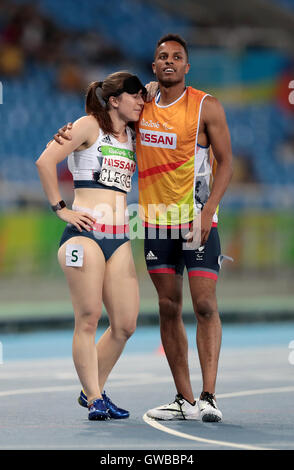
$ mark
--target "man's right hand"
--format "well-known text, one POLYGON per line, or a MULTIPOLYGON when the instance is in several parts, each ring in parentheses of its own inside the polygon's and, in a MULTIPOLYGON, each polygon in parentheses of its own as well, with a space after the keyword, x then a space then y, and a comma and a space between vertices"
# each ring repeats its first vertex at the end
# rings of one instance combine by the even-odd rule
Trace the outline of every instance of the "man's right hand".
POLYGON ((155 81, 152 81, 145 85, 145 87, 147 90, 146 102, 151 102, 156 95, 159 87, 159 83, 155 81))
POLYGON ((73 139, 72 138, 70 133, 69 133, 65 131, 70 131, 72 128, 72 123, 68 123, 68 124, 59 129, 58 131, 59 132, 54 135, 54 140, 61 145, 63 145, 63 143, 62 139, 69 140, 73 139))
POLYGON ((53 140, 55 140, 58 144, 63 145, 63 143, 62 139, 68 140, 72 140, 71 134, 68 132, 65 131, 70 131, 72 128, 72 123, 67 123, 69 124, 65 125, 61 128, 58 131, 54 136, 54 139, 50 140, 47 144, 46 147, 47 148, 53 140))

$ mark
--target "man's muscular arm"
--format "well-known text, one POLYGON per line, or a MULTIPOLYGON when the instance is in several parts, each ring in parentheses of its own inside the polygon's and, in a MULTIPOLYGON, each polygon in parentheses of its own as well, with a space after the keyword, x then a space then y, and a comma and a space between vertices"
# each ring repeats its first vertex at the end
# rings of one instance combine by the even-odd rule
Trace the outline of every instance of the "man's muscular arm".
POLYGON ((202 211, 201 218, 201 244, 203 245, 207 241, 211 227, 213 216, 230 182, 233 173, 232 164, 232 152, 230 135, 223 106, 216 98, 207 96, 203 102, 202 117, 205 131, 212 149, 213 154, 217 162, 217 167, 212 186, 210 195, 202 211))

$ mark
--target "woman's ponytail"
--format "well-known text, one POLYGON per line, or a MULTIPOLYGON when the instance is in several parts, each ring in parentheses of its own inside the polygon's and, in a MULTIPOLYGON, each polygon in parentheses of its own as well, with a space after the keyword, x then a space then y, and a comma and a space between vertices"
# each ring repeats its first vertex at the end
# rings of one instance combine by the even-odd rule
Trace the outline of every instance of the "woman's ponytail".
POLYGON ((107 103, 103 95, 103 82, 95 81, 89 84, 86 95, 86 105, 85 110, 88 115, 93 115, 97 120, 103 132, 108 133, 113 133, 113 128, 111 119, 108 112, 108 108, 107 103))
POLYGON ((98 84, 95 90, 96 97, 97 97, 99 102, 103 108, 106 108, 107 103, 103 97, 103 89, 102 91, 103 82, 98 82, 98 84))

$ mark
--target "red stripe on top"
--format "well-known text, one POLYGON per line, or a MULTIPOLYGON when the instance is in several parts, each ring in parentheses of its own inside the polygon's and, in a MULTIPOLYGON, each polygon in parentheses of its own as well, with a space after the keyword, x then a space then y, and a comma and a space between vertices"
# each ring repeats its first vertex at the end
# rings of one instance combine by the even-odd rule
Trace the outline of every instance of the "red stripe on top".
POLYGON ((162 172, 166 172, 174 170, 185 163, 186 163, 187 159, 186 161, 170 163, 169 164, 165 164, 153 167, 140 172, 139 170, 138 174, 139 178, 144 178, 148 176, 154 175, 162 172))
POLYGON ((173 268, 153 268, 148 270, 149 273, 175 273, 175 269, 173 268))
POLYGON ((197 270, 193 271, 189 271, 188 274, 189 277, 193 277, 195 276, 209 278, 216 281, 218 279, 218 275, 215 273, 204 271, 197 270))
POLYGON ((100 224, 97 223, 93 224, 92 230, 97 231, 103 233, 120 234, 129 232, 129 226, 128 224, 124 225, 112 225, 100 224))

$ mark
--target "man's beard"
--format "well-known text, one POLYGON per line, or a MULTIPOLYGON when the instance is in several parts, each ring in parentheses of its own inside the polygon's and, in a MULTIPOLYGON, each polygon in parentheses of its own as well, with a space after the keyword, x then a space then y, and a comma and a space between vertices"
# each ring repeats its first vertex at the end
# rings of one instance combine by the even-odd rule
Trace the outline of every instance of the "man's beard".
POLYGON ((177 85, 183 81, 178 79, 173 81, 168 81, 164 79, 158 79, 159 84, 163 86, 165 88, 170 88, 177 85))

